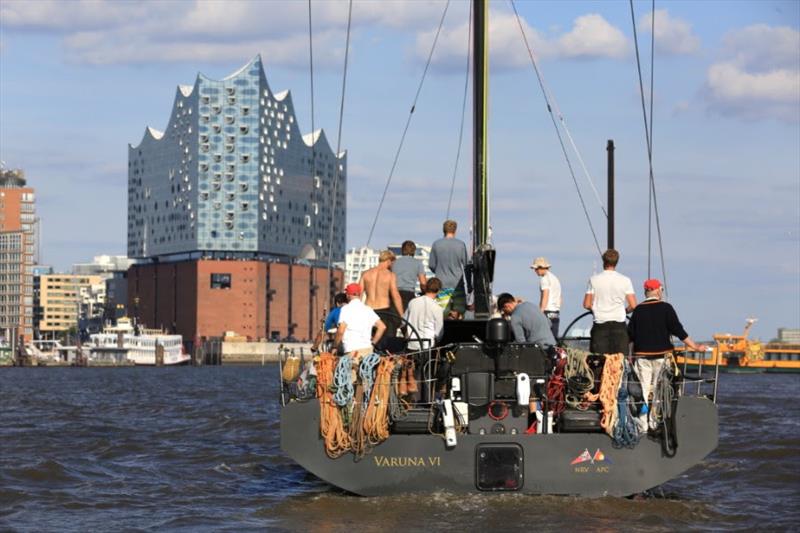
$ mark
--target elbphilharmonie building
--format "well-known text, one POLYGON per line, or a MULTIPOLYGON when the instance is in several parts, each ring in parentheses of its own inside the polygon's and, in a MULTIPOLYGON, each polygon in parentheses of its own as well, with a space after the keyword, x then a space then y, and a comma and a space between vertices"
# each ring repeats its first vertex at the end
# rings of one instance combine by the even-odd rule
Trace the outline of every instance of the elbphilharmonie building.
POLYGON ((289 92, 273 93, 267 82, 259 56, 223 80, 213 80, 199 73, 193 86, 178 86, 167 129, 163 132, 147 127, 139 146, 129 146, 128 177, 128 256, 134 258, 157 258, 161 261, 207 258, 216 259, 265 259, 284 257, 323 262, 328 260, 330 229, 333 224, 332 261, 344 261, 345 252, 346 204, 346 154, 335 154, 321 130, 302 135, 298 126, 289 92))

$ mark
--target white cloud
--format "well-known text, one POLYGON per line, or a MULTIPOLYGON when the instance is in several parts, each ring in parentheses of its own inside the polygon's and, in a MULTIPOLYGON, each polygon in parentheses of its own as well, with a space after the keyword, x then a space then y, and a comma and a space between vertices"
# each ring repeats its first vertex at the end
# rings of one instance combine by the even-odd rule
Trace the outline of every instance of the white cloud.
MULTIPOLYGON (((260 51, 268 65, 305 65, 308 42, 308 3, 295 1, 273 2, 245 0, 200 0, 177 2, 82 0, 67 2, 55 0, 39 0, 34 2, 6 1, 0 3, 0 21, 4 29, 43 31, 63 35, 65 54, 73 62, 95 64, 198 61, 215 62, 240 62, 260 51)), ((442 2, 407 3, 395 0, 380 2, 357 2, 353 8, 353 28, 376 25, 396 28, 417 29, 429 26, 443 8, 442 2)), ((347 1, 314 2, 312 16, 316 62, 319 67, 340 66, 344 47, 347 18, 347 1)))
POLYGON ((723 39, 723 60, 712 64, 707 71, 705 91, 708 106, 712 111, 748 119, 772 118, 794 122, 800 121, 800 32, 789 27, 773 27, 760 24, 729 32, 723 39))
POLYGON ((600 14, 588 14, 578 17, 575 21, 571 31, 559 38, 557 42, 559 55, 564 57, 583 58, 596 58, 600 57, 621 58, 627 55, 629 48, 628 41, 622 32, 607 21, 600 14))
MULTIPOLYGON (((528 42, 536 58, 620 58, 628 55, 629 43, 621 31, 609 23, 601 15, 589 14, 576 18, 572 30, 560 36, 548 37, 528 24, 524 17, 519 17, 528 42)), ((516 16, 512 13, 492 10, 489 19, 490 63, 493 69, 506 70, 529 66, 530 61, 516 16)), ((466 21, 455 28, 442 28, 432 62, 436 66, 449 70, 464 68, 468 46, 468 27, 466 21)), ((417 34, 415 51, 419 59, 427 59, 435 34, 435 29, 417 34)))
POLYGON ((733 59, 736 64, 749 69, 761 71, 780 68, 800 69, 800 32, 790 27, 774 27, 763 24, 757 24, 738 30, 729 32, 723 39, 723 43, 725 54, 733 59))
POLYGON ((800 70, 777 69, 766 72, 749 72, 733 63, 725 62, 710 65, 707 76, 707 87, 713 108, 724 113, 735 114, 746 118, 755 119, 767 117, 793 121, 800 120, 800 70))
POLYGON ((653 21, 653 12, 649 13, 639 22, 639 30, 648 33, 654 28, 655 46, 658 51, 670 54, 692 54, 700 49, 700 39, 693 33, 691 25, 687 22, 681 19, 670 16, 666 9, 655 10, 655 21, 653 21))
POLYGON ((142 3, 122 0, 113 2, 105 0, 78 0, 67 2, 56 0, 43 0, 31 1, 11 0, 0 3, 0 19, 5 26, 26 29, 66 31, 77 29, 94 29, 122 24, 127 20, 141 18, 149 8, 142 3))

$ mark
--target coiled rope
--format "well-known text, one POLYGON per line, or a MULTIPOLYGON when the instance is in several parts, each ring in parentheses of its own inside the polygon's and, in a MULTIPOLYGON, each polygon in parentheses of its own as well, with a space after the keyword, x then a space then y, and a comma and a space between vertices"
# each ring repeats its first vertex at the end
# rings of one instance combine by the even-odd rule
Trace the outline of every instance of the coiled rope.
POLYGON ((363 389, 364 404, 368 403, 374 380, 375 368, 378 364, 380 360, 380 356, 376 353, 372 353, 362 359, 359 368, 359 375, 363 389))
POLYGON ((553 374, 547 384, 546 394, 548 399, 549 407, 553 412, 555 417, 565 410, 565 399, 566 381, 564 377, 564 373, 568 362, 568 358, 562 358, 557 363, 553 374))
POLYGON ((392 376, 396 363, 393 357, 385 357, 380 359, 376 372, 375 380, 363 420, 363 432, 370 446, 375 446, 389 437, 389 399, 392 386, 392 376))
POLYGON ((391 421, 394 422, 405 419, 407 416, 409 404, 399 396, 398 391, 399 378, 402 367, 401 365, 396 365, 392 370, 389 405, 389 416, 391 421))
POLYGON ((567 362, 564 371, 564 377, 567 390, 564 397, 565 404, 571 408, 582 410, 586 410, 589 404, 585 400, 586 395, 594 388, 594 376, 586 360, 588 353, 573 349, 567 349, 567 362))
POLYGON ((602 408, 601 426, 609 436, 613 436, 614 430, 618 419, 617 400, 622 379, 623 367, 623 354, 620 353, 616 354, 606 354, 602 372, 600 390, 598 394, 587 393, 584 398, 590 401, 600 401, 602 408))
POLYGON ((620 387, 617 397, 617 406, 618 414, 612 437, 614 446, 619 448, 624 447, 633 448, 638 442, 640 438, 637 421, 633 415, 634 409, 633 401, 628 392, 627 383, 631 378, 632 370, 627 360, 623 360, 624 368, 623 372, 624 376, 623 383, 620 387))
POLYGON ((675 375, 675 371, 673 367, 674 362, 671 357, 667 357, 664 362, 659 373, 653 392, 653 399, 651 403, 649 418, 650 427, 654 429, 663 426, 662 441, 664 452, 667 456, 671 457, 675 455, 677 446, 673 425, 673 409, 674 391, 672 383, 675 375))
POLYGON ((340 357, 335 369, 333 381, 334 394, 333 399, 336 404, 341 407, 345 407, 353 400, 354 390, 353 386, 352 365, 351 358, 348 354, 340 357))
POLYGON ((351 444, 350 437, 344 427, 341 411, 333 401, 334 374, 337 363, 337 357, 329 353, 322 353, 317 363, 317 394, 320 404, 320 433, 323 438, 327 455, 332 458, 338 457, 350 450, 351 444))

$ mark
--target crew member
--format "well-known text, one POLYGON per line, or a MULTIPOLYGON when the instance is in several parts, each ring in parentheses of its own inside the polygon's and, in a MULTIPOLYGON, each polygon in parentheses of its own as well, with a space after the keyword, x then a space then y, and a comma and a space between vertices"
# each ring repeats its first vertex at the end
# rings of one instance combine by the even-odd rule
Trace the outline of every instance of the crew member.
POLYGON ((396 275, 397 279, 397 286, 401 297, 403 309, 407 309, 409 303, 416 295, 416 288, 418 283, 423 293, 426 285, 426 277, 423 263, 414 257, 416 250, 416 245, 412 240, 408 240, 402 243, 401 251, 402 255, 396 259, 391 268, 396 275))
POLYGON ((556 342, 551 330, 549 320, 535 304, 519 300, 509 293, 503 293, 498 296, 497 305, 498 310, 510 321, 510 326, 516 342, 535 343, 545 348, 555 346, 556 342))
POLYGON ((558 333, 560 321, 560 310, 562 303, 562 298, 561 285, 559 280, 550 270, 551 266, 545 257, 538 257, 534 261, 531 267, 540 278, 540 297, 539 308, 551 322, 551 330, 554 337, 558 339, 558 333))
POLYGON ((317 352, 325 334, 335 334, 338 324, 338 320, 341 308, 343 306, 348 302, 347 294, 343 293, 337 293, 334 298, 334 308, 330 311, 325 319, 322 327, 317 334, 311 347, 312 352, 317 352))
POLYGON ((366 294, 366 305, 372 308, 381 317, 387 328, 386 334, 388 338, 395 337, 404 311, 402 302, 397 285, 397 278, 391 268, 396 259, 394 253, 388 250, 380 252, 378 265, 362 273, 359 284, 366 294))
POLYGON ((354 283, 350 283, 345 290, 348 300, 347 304, 341 308, 334 346, 333 353, 337 353, 342 342, 344 354, 351 355, 356 352, 360 355, 371 353, 374 345, 378 343, 386 330, 386 326, 374 310, 361 301, 361 285, 354 283))
POLYGON ((627 353, 628 347, 628 336, 625 321, 627 312, 632 312, 636 305, 635 293, 630 279, 615 270, 619 260, 619 252, 613 249, 607 249, 602 256, 604 270, 590 278, 588 286, 583 303, 584 308, 592 311, 594 318, 594 322, 591 332, 590 349, 591 353, 600 354, 627 353))
MULTIPOLYGON (((673 307, 668 303, 663 301, 663 286, 658 279, 648 279, 644 284, 645 300, 634 309, 627 328, 633 346, 634 368, 641 383, 642 391, 645 401, 651 406, 650 394, 653 390, 666 357, 672 354, 674 347, 669 336, 674 336, 681 340, 686 346, 698 352, 706 352, 707 346, 695 343, 684 329, 673 307)), ((638 423, 641 432, 646 432, 648 428, 648 414, 639 414, 638 423)))
POLYGON ((446 220, 443 225, 444 237, 437 240, 432 244, 429 260, 429 266, 436 277, 440 279, 444 291, 450 291, 451 297, 448 306, 448 318, 457 319, 463 318, 466 308, 466 294, 464 282, 464 268, 468 261, 466 244, 455 236, 457 229, 457 223, 452 220, 446 220))
POLYGON ((441 338, 443 331, 443 309, 435 302, 442 285, 438 278, 432 277, 425 283, 424 294, 411 300, 405 312, 405 318, 412 329, 408 333, 409 340, 408 345, 408 350, 420 350, 432 347, 441 338))

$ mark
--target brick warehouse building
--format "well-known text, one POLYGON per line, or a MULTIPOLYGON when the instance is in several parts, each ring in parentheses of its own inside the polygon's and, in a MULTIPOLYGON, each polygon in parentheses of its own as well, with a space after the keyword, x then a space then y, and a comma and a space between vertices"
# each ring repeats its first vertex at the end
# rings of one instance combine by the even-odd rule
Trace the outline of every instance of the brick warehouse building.
POLYGON ((340 290, 344 272, 334 269, 333 284, 326 268, 296 264, 248 260, 192 260, 132 266, 128 275, 128 308, 141 323, 181 334, 189 342, 202 337, 217 337, 229 330, 255 339, 264 337, 284 339, 290 336, 303 341, 312 338, 323 317, 323 310, 329 307, 331 291, 340 290))
POLYGON ((229 330, 251 338, 282 338, 309 339, 319 323, 323 309, 329 307, 333 292, 342 287, 343 272, 336 270, 332 284, 327 264, 344 261, 346 218, 346 152, 335 154, 322 130, 301 135, 289 91, 274 93, 267 83, 260 56, 221 81, 198 74, 193 86, 178 86, 169 122, 163 132, 147 127, 139 146, 128 146, 128 256, 139 261, 128 272, 128 312, 142 324, 182 334, 187 345, 200 337, 217 337, 229 330))

